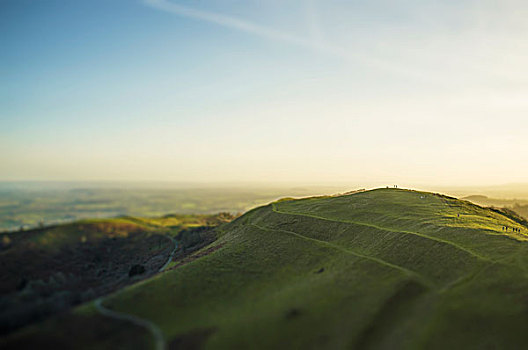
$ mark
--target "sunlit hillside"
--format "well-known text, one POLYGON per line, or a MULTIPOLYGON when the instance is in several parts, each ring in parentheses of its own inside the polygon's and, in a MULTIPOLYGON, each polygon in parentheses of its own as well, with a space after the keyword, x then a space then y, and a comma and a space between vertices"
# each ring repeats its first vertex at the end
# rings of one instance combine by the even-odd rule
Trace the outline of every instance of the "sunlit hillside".
POLYGON ((528 228, 497 212, 439 194, 393 189, 381 189, 346 195, 279 201, 251 211, 229 224, 221 226, 216 230, 217 240, 210 246, 198 252, 198 258, 104 299, 104 307, 148 322, 147 326, 127 328, 117 321, 112 324, 89 303, 68 314, 12 335, 3 342, 10 346, 24 346, 40 340, 52 340, 63 347, 81 340, 81 347, 109 348, 130 337, 141 343, 173 349, 183 345, 210 348, 385 348, 398 349, 421 348, 522 348, 528 340, 523 330, 527 320, 528 304, 524 301, 528 282, 526 275, 528 267, 528 228), (104 338, 93 337, 108 328, 116 330, 104 338), (66 335, 60 329, 69 329, 66 335))

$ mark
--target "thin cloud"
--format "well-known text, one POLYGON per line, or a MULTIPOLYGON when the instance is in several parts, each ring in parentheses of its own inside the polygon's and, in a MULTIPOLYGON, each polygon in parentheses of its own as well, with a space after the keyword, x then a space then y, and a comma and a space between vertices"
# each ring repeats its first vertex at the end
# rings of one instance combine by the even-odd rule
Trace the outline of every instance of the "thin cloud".
POLYGON ((164 0, 144 0, 144 3, 154 8, 184 17, 203 21, 234 29, 251 34, 273 40, 282 41, 301 46, 309 47, 313 46, 311 42, 302 38, 279 31, 263 26, 259 25, 237 18, 210 12, 202 11, 176 4, 170 1, 164 0))
POLYGON ((198 10, 166 0, 143 0, 145 4, 153 8, 183 17, 202 21, 233 29, 250 34, 271 40, 283 42, 316 51, 323 54, 343 59, 352 64, 360 64, 371 68, 428 82, 445 83, 439 76, 435 77, 428 72, 422 72, 412 68, 402 66, 389 61, 377 58, 370 55, 359 53, 352 53, 337 46, 329 45, 319 41, 315 41, 311 38, 307 39, 302 37, 257 24, 238 18, 217 13, 198 10))

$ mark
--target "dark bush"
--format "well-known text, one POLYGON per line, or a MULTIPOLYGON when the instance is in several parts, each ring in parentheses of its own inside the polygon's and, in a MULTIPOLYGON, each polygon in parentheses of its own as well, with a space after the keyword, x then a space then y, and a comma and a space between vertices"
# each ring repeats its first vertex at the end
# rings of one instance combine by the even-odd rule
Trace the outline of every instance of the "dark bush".
POLYGON ((25 278, 23 278, 17 283, 16 290, 18 291, 22 290, 27 286, 28 282, 29 281, 25 278))
POLYGON ((143 274, 145 272, 145 268, 144 266, 139 264, 136 264, 132 266, 129 271, 129 277, 131 277, 137 275, 143 274))

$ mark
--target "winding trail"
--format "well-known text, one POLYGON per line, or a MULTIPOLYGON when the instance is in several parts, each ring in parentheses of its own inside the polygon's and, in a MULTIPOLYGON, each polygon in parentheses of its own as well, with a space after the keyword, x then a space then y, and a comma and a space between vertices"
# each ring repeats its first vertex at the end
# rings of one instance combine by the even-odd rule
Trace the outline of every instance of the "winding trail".
MULTIPOLYGON (((151 321, 134 315, 119 312, 106 308, 102 303, 104 298, 100 297, 94 301, 94 306, 100 314, 106 317, 129 322, 146 329, 150 332, 154 339, 155 350, 167 350, 167 345, 164 338, 163 333, 157 325, 151 321)), ((171 240, 174 245, 174 247, 165 263, 158 271, 160 273, 164 271, 171 262, 178 247, 177 242, 173 237, 167 235, 166 237, 171 240)))
MULTIPOLYGON (((438 292, 442 293, 454 287, 466 283, 491 266, 500 262, 488 258, 478 254, 471 250, 449 241, 415 232, 403 230, 397 230, 372 224, 348 220, 332 219, 320 216, 302 213, 282 211, 272 202, 272 211, 279 214, 295 216, 308 217, 324 221, 346 223, 361 226, 365 226, 387 231, 415 235, 427 239, 450 245, 488 264, 473 272, 463 276, 449 285, 437 290, 438 292)), ((386 265, 403 271, 410 275, 417 277, 427 286, 431 287, 434 285, 424 277, 416 272, 405 268, 401 266, 392 264, 381 259, 357 253, 351 250, 325 241, 321 241, 314 238, 304 236, 295 232, 278 229, 272 229, 249 223, 261 229, 283 231, 305 239, 315 241, 342 251, 386 265)))
POLYGON ((416 272, 401 266, 393 264, 384 260, 374 257, 356 252, 351 250, 332 243, 305 236, 293 231, 284 230, 282 229, 270 228, 258 225, 253 223, 248 224, 261 230, 270 231, 283 232, 311 242, 355 256, 359 258, 369 260, 374 262, 388 267, 399 271, 407 275, 415 278, 419 281, 425 286, 429 288, 433 289, 435 288, 434 284, 423 276, 416 272))
POLYGON ((170 236, 165 236, 170 239, 174 245, 174 247, 167 261, 158 271, 158 272, 162 272, 165 270, 172 260, 176 251, 178 246, 177 242, 174 238, 170 236))
POLYGON ((151 321, 146 319, 140 318, 136 316, 128 314, 117 312, 109 309, 102 305, 102 298, 99 298, 94 301, 94 304, 99 313, 107 317, 123 321, 127 321, 136 325, 147 329, 151 333, 154 338, 156 350, 165 350, 167 349, 163 334, 160 328, 151 321))
POLYGON ((494 261, 475 252, 450 241, 420 233, 411 231, 403 230, 398 230, 390 228, 367 223, 354 221, 350 220, 336 219, 332 219, 325 217, 311 214, 292 212, 285 211, 281 210, 272 202, 272 211, 279 214, 295 216, 308 217, 315 219, 332 222, 346 223, 354 225, 370 227, 380 230, 385 231, 415 235, 423 238, 439 242, 440 243, 449 245, 454 247, 469 254, 478 259, 489 262, 494 262, 494 261))

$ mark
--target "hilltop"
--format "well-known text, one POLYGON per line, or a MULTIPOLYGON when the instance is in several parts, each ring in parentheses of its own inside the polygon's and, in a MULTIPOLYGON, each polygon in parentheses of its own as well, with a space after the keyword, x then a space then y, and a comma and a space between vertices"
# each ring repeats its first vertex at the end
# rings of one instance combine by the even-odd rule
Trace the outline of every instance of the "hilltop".
POLYGON ((346 195, 282 200, 252 210, 232 222, 217 227, 214 239, 185 263, 174 264, 162 273, 110 295, 101 302, 104 307, 143 321, 134 323, 103 316, 93 303, 87 303, 70 312, 10 335, 0 343, 8 347, 30 347, 44 342, 59 348, 114 348, 118 344, 124 347, 145 348, 153 347, 174 349, 185 348, 352 348, 367 349, 523 348, 528 342, 525 326, 528 321, 528 228, 500 212, 439 194, 396 189, 378 189, 346 195))

